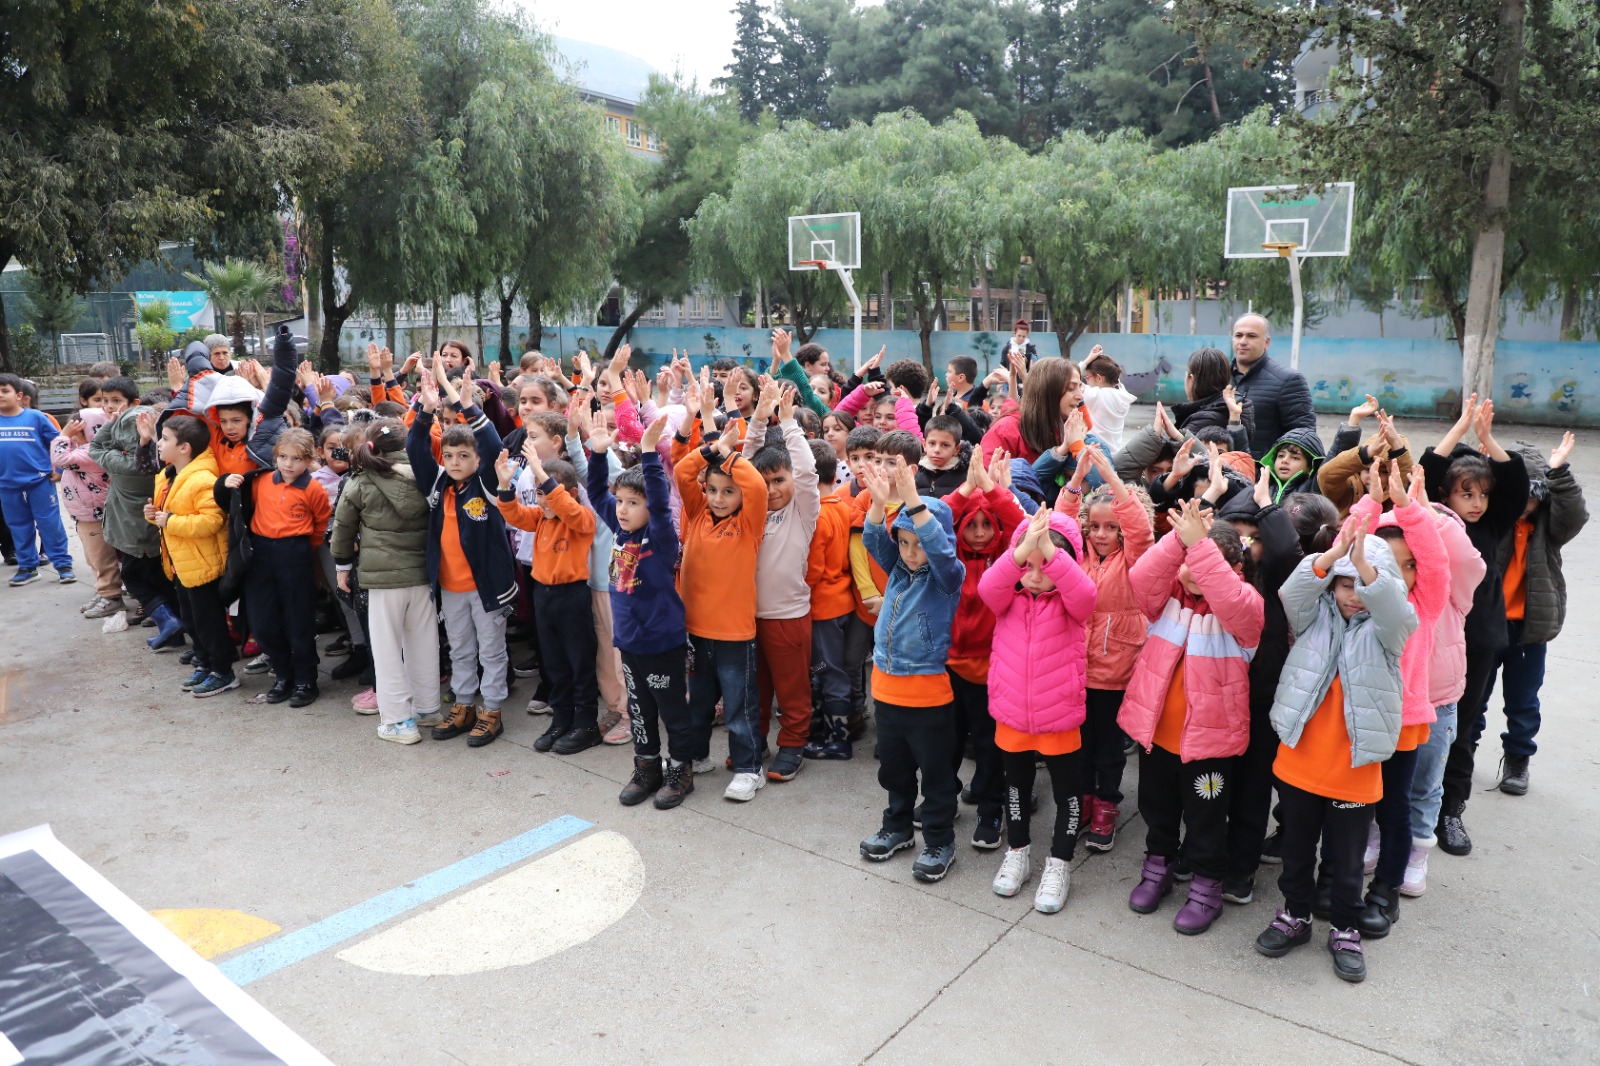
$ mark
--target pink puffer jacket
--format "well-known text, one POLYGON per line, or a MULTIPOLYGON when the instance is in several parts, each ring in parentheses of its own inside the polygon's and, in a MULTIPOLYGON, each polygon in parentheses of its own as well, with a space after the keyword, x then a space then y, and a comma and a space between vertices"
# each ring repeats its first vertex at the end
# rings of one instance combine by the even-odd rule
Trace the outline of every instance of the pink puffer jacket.
MULTIPOLYGON (((990 711, 995 720, 1027 734, 1062 732, 1080 727, 1085 719, 1087 642, 1084 625, 1095 607, 1095 586, 1075 561, 1084 551, 1078 523, 1067 515, 1051 512, 1049 528, 1064 535, 1073 548, 1073 554, 1058 549, 1042 570, 1055 584, 1055 589, 1038 597, 1016 587, 1025 572, 1015 561, 1014 550, 1002 553, 979 580, 979 594, 996 618, 989 673, 990 711)), ((1019 526, 1012 540, 1013 549, 1027 531, 1019 526)))
POLYGON ((1123 546, 1102 559, 1096 557, 1092 546, 1087 549, 1085 570, 1098 589, 1095 609, 1088 626, 1090 652, 1087 679, 1088 688, 1104 690, 1121 690, 1126 688, 1139 652, 1146 640, 1148 625, 1133 593, 1129 577, 1130 568, 1153 546, 1154 538, 1150 515, 1139 501, 1131 496, 1112 505, 1122 531, 1123 546))
POLYGON ((1432 651, 1429 666, 1428 700, 1435 707, 1458 702, 1465 692, 1467 657, 1464 627, 1466 616, 1472 609, 1474 593, 1487 571, 1486 563, 1467 535, 1462 519, 1443 505, 1435 505, 1434 510, 1446 519, 1438 526, 1449 564, 1449 597, 1434 627, 1432 651))
POLYGON ((1404 531, 1406 546, 1415 558, 1416 579, 1408 597, 1419 618, 1418 628, 1406 642, 1400 661, 1402 684, 1402 725, 1432 724, 1436 717, 1429 690, 1430 665, 1433 655, 1436 627, 1450 596, 1450 564, 1438 521, 1427 508, 1414 501, 1403 507, 1384 513, 1379 502, 1368 493, 1352 506, 1346 524, 1356 523, 1365 518, 1376 523, 1371 528, 1398 526, 1404 531))
POLYGON ((1186 550, 1176 532, 1167 534, 1131 569, 1130 580, 1141 609, 1151 622, 1148 638, 1138 657, 1117 721, 1129 736, 1149 752, 1177 666, 1182 662, 1185 669, 1186 718, 1177 753, 1184 762, 1241 755, 1248 746, 1250 728, 1248 667, 1262 636, 1265 607, 1260 593, 1226 562, 1214 542, 1204 538, 1186 550), (1186 564, 1203 597, 1192 597, 1178 580, 1180 568, 1186 564))
POLYGON ((56 437, 51 446, 51 464, 62 472, 61 491, 66 510, 77 521, 103 521, 110 480, 106 471, 89 457, 88 443, 76 443, 63 434, 56 437))

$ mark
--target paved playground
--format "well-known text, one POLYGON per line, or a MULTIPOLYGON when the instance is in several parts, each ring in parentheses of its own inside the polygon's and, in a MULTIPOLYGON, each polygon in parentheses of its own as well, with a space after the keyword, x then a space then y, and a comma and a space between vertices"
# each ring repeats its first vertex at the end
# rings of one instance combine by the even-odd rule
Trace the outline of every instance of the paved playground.
MULTIPOLYGON (((980 1063, 1591 1063, 1600 1057, 1600 726, 1593 711, 1600 678, 1600 522, 1565 552, 1572 601, 1566 631, 1551 650, 1543 729, 1526 798, 1489 791, 1498 749, 1498 701, 1494 702, 1467 822, 1477 847, 1467 859, 1434 853, 1426 897, 1404 901, 1397 931, 1367 948, 1371 977, 1359 987, 1338 982, 1319 941, 1281 961, 1261 958, 1251 946, 1278 901, 1275 866, 1264 868, 1253 904, 1229 908, 1209 934, 1186 939, 1170 928, 1176 902, 1143 917, 1125 905, 1142 856, 1142 826, 1130 801, 1115 852, 1078 858, 1065 911, 1049 917, 1031 911, 1031 886, 1010 901, 989 890, 1000 855, 969 848, 972 808, 962 808, 957 865, 942 884, 914 883, 911 851, 874 866, 856 855, 883 807, 868 739, 853 762, 810 764, 793 784, 768 784, 752 804, 725 803, 719 770, 676 812, 620 807, 614 797, 631 770, 630 748, 601 748, 565 759, 531 750, 543 723, 520 712, 533 683, 518 681, 505 737, 483 750, 455 741, 403 747, 378 742, 373 720, 350 712, 351 684, 326 683, 322 701, 301 711, 245 703, 270 682, 256 674, 240 691, 202 702, 180 694, 177 657, 145 652, 141 631, 105 636, 74 613, 88 586, 0 590, 0 833, 49 822, 59 838, 146 909, 165 910, 250 993, 336 1063, 432 1066, 557 1062, 980 1063)), ((1592 494, 1600 490, 1600 440, 1581 439, 1573 467, 1592 494)), ((1550 430, 1506 430, 1501 438, 1554 442, 1550 430)), ((1435 425, 1407 424, 1421 448, 1435 425)), ((1054 817, 1045 789, 1040 830, 1054 817)))

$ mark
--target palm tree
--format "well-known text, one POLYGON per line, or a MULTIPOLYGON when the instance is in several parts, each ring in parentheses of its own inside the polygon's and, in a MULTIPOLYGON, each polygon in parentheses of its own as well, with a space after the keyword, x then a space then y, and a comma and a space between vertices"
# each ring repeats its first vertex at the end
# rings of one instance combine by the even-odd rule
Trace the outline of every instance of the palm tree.
POLYGON ((201 263, 203 274, 185 273, 185 277, 202 288, 208 295, 215 309, 226 316, 227 327, 232 337, 236 356, 242 359, 245 355, 244 334, 244 316, 247 311, 262 307, 275 288, 282 283, 276 272, 256 263, 228 258, 221 263, 207 262, 201 263))
POLYGON ((170 307, 166 299, 157 299, 141 306, 135 302, 135 335, 143 347, 153 355, 153 366, 160 368, 175 341, 176 333, 169 327, 170 307))
POLYGON ((258 357, 266 359, 268 350, 264 326, 264 309, 274 297, 279 295, 286 282, 285 275, 266 264, 253 264, 257 273, 246 290, 245 296, 247 303, 254 309, 258 339, 258 357))

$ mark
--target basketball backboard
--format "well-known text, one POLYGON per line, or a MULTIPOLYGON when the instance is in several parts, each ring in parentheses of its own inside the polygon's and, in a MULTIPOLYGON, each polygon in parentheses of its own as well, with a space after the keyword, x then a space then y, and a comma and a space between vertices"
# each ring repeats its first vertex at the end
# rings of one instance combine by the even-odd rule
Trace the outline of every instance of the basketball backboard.
POLYGON ((1274 258, 1281 253, 1264 245, 1287 242, 1294 244, 1298 258, 1349 255, 1353 220, 1354 183, 1337 181, 1318 188, 1289 185, 1229 188, 1228 193, 1224 254, 1226 258, 1274 258))
POLYGON ((856 269, 860 267, 861 230, 860 213, 854 212, 805 216, 791 216, 788 221, 788 248, 789 270, 822 270, 816 263, 823 262, 829 267, 856 269))

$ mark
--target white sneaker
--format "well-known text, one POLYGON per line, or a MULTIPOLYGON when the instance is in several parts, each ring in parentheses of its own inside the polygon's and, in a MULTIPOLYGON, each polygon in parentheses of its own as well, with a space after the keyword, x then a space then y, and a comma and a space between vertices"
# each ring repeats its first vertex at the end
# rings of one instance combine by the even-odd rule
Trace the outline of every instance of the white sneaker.
POLYGON ((417 744, 421 739, 415 719, 407 719, 400 722, 380 724, 377 729, 377 734, 380 739, 403 744, 417 744))
POLYGON ((1397 889, 1400 895, 1410 898, 1420 897, 1425 893, 1427 885, 1427 872, 1430 847, 1413 844, 1409 856, 1402 883, 1397 889))
POLYGON ((992 885, 994 891, 997 895, 1008 898, 1016 895, 1031 876, 1031 865, 1030 848, 1007 849, 992 885))
POLYGON ((720 764, 708 755, 708 757, 693 761, 692 770, 695 776, 699 777, 710 773, 718 768, 720 764))
POLYGON ((1369 827, 1364 858, 1363 873, 1370 874, 1374 872, 1378 863, 1381 846, 1381 832, 1375 820, 1369 827))
POLYGON ((79 609, 80 614, 86 613, 104 603, 106 601, 101 597, 97 595, 81 605, 79 609))
POLYGON ((1067 897, 1070 880, 1070 869, 1065 861, 1054 857, 1049 857, 1041 874, 1040 882, 1035 894, 1034 909, 1040 913, 1051 914, 1059 912, 1062 908, 1067 897))
POLYGON ((442 724, 444 720, 444 715, 442 709, 416 715, 414 720, 419 728, 424 727, 430 728, 442 724))
POLYGON ((766 780, 762 774, 743 772, 735 774, 733 779, 724 792, 725 799, 741 802, 749 802, 758 790, 764 786, 766 780))
POLYGON ((548 715, 553 713, 550 704, 537 698, 529 699, 527 706, 527 713, 535 715, 548 715))

